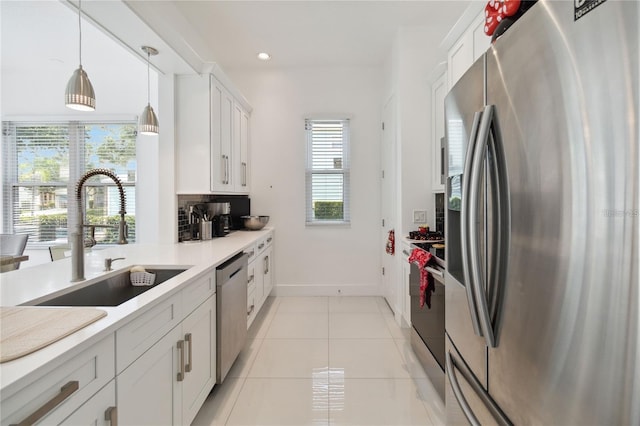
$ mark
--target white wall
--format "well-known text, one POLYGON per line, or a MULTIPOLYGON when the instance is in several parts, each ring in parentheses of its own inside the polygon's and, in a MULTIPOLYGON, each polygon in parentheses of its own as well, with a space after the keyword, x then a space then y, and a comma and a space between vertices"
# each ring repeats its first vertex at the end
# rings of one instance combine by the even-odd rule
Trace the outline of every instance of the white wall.
POLYGON ((228 74, 254 108, 251 119, 252 214, 271 215, 270 224, 276 228, 276 241, 275 266, 277 294, 361 294, 379 294, 380 275, 379 234, 380 221, 379 200, 380 189, 379 174, 380 161, 379 156, 382 95, 382 73, 380 68, 315 68, 263 71, 235 71, 228 74), (351 227, 305 227, 305 147, 304 118, 319 114, 345 114, 351 118, 351 227))

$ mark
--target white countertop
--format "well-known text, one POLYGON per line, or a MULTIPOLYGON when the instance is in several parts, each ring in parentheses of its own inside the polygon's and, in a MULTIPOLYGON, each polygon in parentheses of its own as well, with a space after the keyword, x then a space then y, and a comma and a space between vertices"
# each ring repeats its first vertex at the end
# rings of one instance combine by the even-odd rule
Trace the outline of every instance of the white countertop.
POLYGON ((184 283, 207 272, 268 234, 273 228, 265 228, 259 231, 236 231, 224 237, 200 242, 169 244, 132 244, 85 252, 85 281, 71 284, 71 259, 67 258, 46 264, 4 273, 0 277, 0 306, 32 305, 52 294, 63 294, 90 284, 97 279, 126 270, 135 265, 169 267, 189 267, 186 271, 148 291, 116 307, 99 307, 108 312, 107 316, 72 334, 34 353, 15 360, 0 364, 0 391, 12 393, 12 387, 28 376, 35 374, 53 360, 62 362, 77 352, 94 344, 138 314, 180 290, 184 283), (106 257, 126 257, 113 263, 113 272, 103 272, 106 257))

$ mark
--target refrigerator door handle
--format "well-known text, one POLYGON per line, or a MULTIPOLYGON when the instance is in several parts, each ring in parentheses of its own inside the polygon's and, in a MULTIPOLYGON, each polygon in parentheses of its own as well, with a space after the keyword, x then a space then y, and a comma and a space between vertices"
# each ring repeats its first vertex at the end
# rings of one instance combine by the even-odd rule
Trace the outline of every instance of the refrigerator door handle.
POLYGON ((454 369, 454 362, 452 358, 451 352, 447 351, 445 364, 447 376, 451 385, 454 395, 467 419, 472 426, 480 426, 480 422, 479 422, 465 398, 457 379, 454 369))
POLYGON ((478 131, 479 126, 482 116, 482 112, 480 111, 475 113, 472 127, 467 148, 462 178, 461 223, 461 243, 463 274, 465 282, 465 288, 467 295, 467 299, 474 332, 477 336, 482 336, 479 319, 473 287, 473 278, 470 271, 469 252, 470 243, 469 238, 469 220, 471 203, 469 203, 470 187, 470 178, 474 152, 477 141, 478 131))
POLYGON ((488 297, 489 307, 489 316, 492 320, 496 346, 500 344, 498 335, 501 307, 506 285, 506 274, 510 233, 510 203, 506 162, 498 117, 494 110, 489 141, 488 145, 490 158, 493 159, 489 172, 492 191, 492 242, 490 260, 488 297))
POLYGON ((468 220, 469 252, 469 259, 471 264, 470 273, 480 324, 487 346, 496 347, 496 342, 488 307, 484 276, 481 264, 481 255, 478 248, 478 199, 484 160, 494 114, 494 105, 489 105, 484 108, 480 125, 472 162, 469 190, 469 203, 472 207, 468 220))
POLYGON ((445 364, 447 376, 451 385, 454 395, 467 419, 473 426, 481 425, 465 398, 457 378, 456 371, 459 371, 462 377, 469 385, 488 410, 499 426, 512 426, 513 424, 502 411, 492 398, 486 392, 464 362, 456 360, 451 351, 447 351, 445 364))
POLYGON ((481 258, 478 248, 478 221, 477 208, 479 188, 486 153, 490 152, 494 159, 495 167, 489 171, 492 181, 496 188, 493 192, 495 223, 492 250, 492 264, 489 280, 491 284, 491 311, 496 317, 504 285, 506 264, 501 260, 508 246, 507 242, 509 222, 509 206, 505 164, 500 133, 498 128, 494 105, 487 105, 484 109, 478 133, 478 142, 475 149, 471 175, 470 204, 477 207, 469 217, 469 249, 473 289, 478 309, 480 324, 487 346, 495 348, 497 344, 495 332, 491 318, 487 293, 485 289, 485 277, 481 265, 481 258))

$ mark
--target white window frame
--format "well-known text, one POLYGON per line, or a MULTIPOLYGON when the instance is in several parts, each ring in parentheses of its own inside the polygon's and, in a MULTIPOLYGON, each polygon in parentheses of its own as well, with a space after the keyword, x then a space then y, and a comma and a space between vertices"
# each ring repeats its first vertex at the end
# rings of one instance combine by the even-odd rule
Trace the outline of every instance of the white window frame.
POLYGON ((305 198, 306 202, 305 215, 305 220, 306 226, 350 226, 351 221, 350 184, 351 167, 350 158, 350 138, 351 134, 350 125, 350 118, 323 118, 305 118, 306 159, 305 178, 305 198), (313 196, 313 175, 342 175, 342 195, 343 209, 343 217, 340 219, 315 219, 313 196), (314 168, 314 162, 313 135, 312 126, 316 123, 325 123, 329 124, 333 123, 342 125, 341 153, 342 157, 341 164, 334 160, 334 167, 330 169, 328 168, 314 168))
MULTIPOLYGON (((3 213, 2 228, 4 233, 14 233, 14 190, 21 187, 36 187, 44 185, 33 183, 19 183, 17 173, 17 149, 15 145, 15 128, 26 126, 69 126, 69 177, 67 183, 57 182, 47 186, 67 188, 67 226, 70 230, 76 222, 76 203, 74 195, 75 185, 80 176, 86 171, 84 161, 85 143, 81 142, 80 131, 84 126, 107 125, 113 124, 120 125, 127 124, 137 127, 137 117, 127 116, 107 118, 100 116, 89 120, 72 117, 10 117, 2 122, 3 133, 2 146, 2 209, 3 213)), ((39 242, 29 241, 27 247, 31 249, 47 248, 52 242, 39 242)), ((116 188, 115 183, 109 182, 102 184, 92 183, 85 187, 101 187, 116 188)), ((121 181, 123 188, 136 188, 138 184, 137 178, 134 182, 121 181)), ((129 235, 130 241, 135 241, 135 236, 129 235)), ((105 246, 111 245, 97 242, 105 246)))

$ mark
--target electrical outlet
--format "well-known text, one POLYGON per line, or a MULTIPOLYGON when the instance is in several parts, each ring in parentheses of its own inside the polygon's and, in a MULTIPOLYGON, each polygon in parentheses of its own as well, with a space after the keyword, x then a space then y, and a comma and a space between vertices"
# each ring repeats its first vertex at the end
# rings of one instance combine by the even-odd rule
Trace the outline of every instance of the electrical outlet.
POLYGON ((422 224, 426 223, 426 211, 424 210, 413 210, 413 223, 416 224, 422 224))

